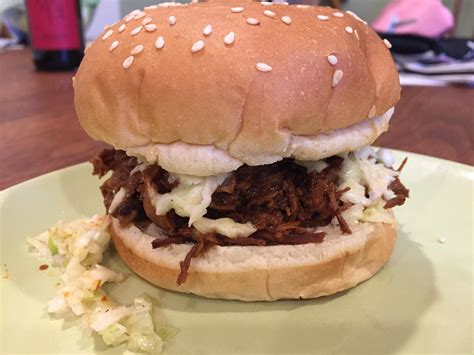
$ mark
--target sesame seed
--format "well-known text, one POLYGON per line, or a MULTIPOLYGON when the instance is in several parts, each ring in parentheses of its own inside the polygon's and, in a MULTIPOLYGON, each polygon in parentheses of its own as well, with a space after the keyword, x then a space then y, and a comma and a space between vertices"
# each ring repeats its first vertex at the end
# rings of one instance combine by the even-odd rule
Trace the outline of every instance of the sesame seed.
POLYGON ((234 13, 240 13, 244 10, 243 7, 233 7, 232 9, 231 7, 231 12, 234 13))
POLYGON ((392 48, 392 44, 388 41, 390 40, 384 39, 383 41, 385 45, 388 49, 392 48))
POLYGON ((143 9, 147 10, 156 9, 159 7, 156 5, 149 5, 151 6, 147 6, 143 9))
POLYGON ((168 22, 170 26, 172 26, 176 24, 177 20, 175 16, 171 16, 168 18, 168 22))
POLYGON ((142 45, 138 45, 134 47, 131 52, 132 55, 136 55, 142 52, 144 48, 144 46, 142 45))
POLYGON ((326 21, 324 20, 329 20, 329 17, 325 15, 317 15, 317 17, 319 20, 326 21))
POLYGON ((367 25, 367 22, 361 19, 358 15, 351 11, 346 11, 346 13, 350 15, 358 21, 363 23, 367 25))
POLYGON ((213 30, 211 25, 209 23, 203 30, 203 35, 208 36, 212 33, 212 29, 213 30))
POLYGON ((132 56, 128 56, 130 57, 127 57, 124 61, 122 65, 124 69, 128 69, 132 64, 134 60, 134 57, 132 56))
POLYGON ((338 70, 335 71, 332 78, 332 87, 333 87, 337 86, 340 81, 342 80, 343 76, 343 71, 338 69, 338 70))
POLYGON ((137 14, 133 17, 135 18, 133 19, 138 20, 142 18, 146 15, 145 12, 141 12, 137 14))
POLYGON ((354 30, 354 33, 357 39, 360 40, 357 30, 354 30))
POLYGON ((231 32, 227 34, 224 38, 224 43, 227 45, 231 45, 235 40, 235 36, 234 32, 231 32))
POLYGON ((290 25, 292 23, 292 19, 288 16, 283 16, 281 19, 283 23, 288 24, 286 25, 290 25))
POLYGON ((126 25, 124 24, 123 24, 118 28, 118 32, 121 33, 122 32, 126 29, 126 25))
POLYGON ((126 16, 125 17, 125 22, 127 23, 134 19, 135 15, 141 12, 139 11, 141 10, 136 9, 131 12, 126 16))
POLYGON ((103 29, 105 31, 111 28, 111 26, 109 25, 105 25, 103 29))
POLYGON ((332 65, 334 66, 335 65, 338 63, 338 60, 336 56, 334 55, 328 55, 327 58, 328 62, 332 65))
POLYGON ((154 24, 149 24, 145 26, 145 30, 149 32, 152 32, 156 30, 157 28, 158 27, 154 24))
POLYGON ((131 35, 134 36, 138 34, 143 28, 144 27, 140 25, 140 26, 137 27, 131 31, 131 35))
POLYGON ((262 0, 261 5, 268 6, 270 6, 274 4, 271 2, 263 1, 262 0))
POLYGON ((201 40, 195 42, 190 50, 194 53, 199 51, 203 49, 205 45, 205 42, 201 40))
POLYGON ((264 13, 265 16, 270 17, 275 17, 276 15, 273 11, 269 10, 265 10, 264 13))
POLYGON ((368 117, 369 119, 375 117, 376 113, 376 107, 377 106, 373 105, 370 110, 368 114, 368 117))
POLYGON ((335 18, 336 17, 340 18, 344 17, 344 14, 340 12, 336 12, 332 14, 335 18))
POLYGON ((115 40, 117 41, 112 42, 112 43, 109 49, 110 52, 114 50, 114 49, 118 47, 119 43, 119 41, 115 40))
POLYGON ((353 32, 353 31, 352 27, 348 26, 346 28, 345 26, 345 31, 350 34, 354 33, 353 32))
POLYGON ((359 18, 359 16, 352 11, 348 10, 345 12, 355 18, 359 18))
POLYGON ((289 2, 283 2, 279 4, 288 6, 289 4, 289 2))
POLYGON ((159 36, 155 42, 155 47, 158 49, 162 49, 164 47, 165 43, 164 38, 161 36, 159 36))
POLYGON ((148 17, 146 18, 142 21, 143 26, 144 25, 146 25, 152 22, 153 21, 150 17, 148 17))
POLYGON ((262 72, 268 72, 272 71, 272 67, 267 64, 263 63, 257 63, 256 66, 257 70, 261 71, 262 72))
POLYGON ((250 25, 259 25, 259 21, 257 19, 253 18, 247 18, 246 22, 250 25))
POLYGON ((111 29, 110 29, 103 35, 102 40, 106 40, 107 39, 112 35, 114 31, 111 29))
POLYGON ((311 7, 308 5, 299 4, 295 6, 298 8, 305 9, 311 7))

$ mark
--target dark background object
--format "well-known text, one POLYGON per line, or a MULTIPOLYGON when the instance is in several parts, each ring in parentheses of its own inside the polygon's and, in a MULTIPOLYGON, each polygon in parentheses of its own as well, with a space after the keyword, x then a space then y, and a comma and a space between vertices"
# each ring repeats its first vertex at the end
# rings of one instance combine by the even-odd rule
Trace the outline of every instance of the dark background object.
POLYGON ((417 54, 424 53, 431 50, 436 54, 443 53, 454 59, 465 59, 465 57, 472 49, 467 45, 473 39, 461 38, 456 38, 436 39, 415 35, 408 34, 404 35, 398 35, 387 33, 379 33, 379 37, 388 39, 392 45, 391 51, 400 54, 417 54))

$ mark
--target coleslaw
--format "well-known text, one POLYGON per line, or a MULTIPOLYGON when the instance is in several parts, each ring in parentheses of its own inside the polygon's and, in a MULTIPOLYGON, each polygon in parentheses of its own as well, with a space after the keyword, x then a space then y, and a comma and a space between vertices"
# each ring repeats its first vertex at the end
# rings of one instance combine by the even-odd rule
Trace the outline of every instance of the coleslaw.
POLYGON ((72 314, 81 319, 81 323, 86 331, 98 333, 107 346, 118 346, 125 343, 129 352, 144 352, 154 354, 160 353, 164 342, 170 338, 176 333, 176 329, 167 325, 159 314, 155 301, 148 295, 139 296, 129 305, 121 305, 111 300, 103 289, 103 285, 107 283, 117 283, 124 280, 124 274, 107 268, 100 264, 111 237, 106 231, 109 221, 106 217, 96 215, 90 218, 79 219, 69 222, 60 221, 45 232, 35 237, 26 238, 33 252, 41 259, 45 260, 52 266, 60 269, 62 273, 56 296, 48 302, 48 313, 58 318, 65 318, 72 314))

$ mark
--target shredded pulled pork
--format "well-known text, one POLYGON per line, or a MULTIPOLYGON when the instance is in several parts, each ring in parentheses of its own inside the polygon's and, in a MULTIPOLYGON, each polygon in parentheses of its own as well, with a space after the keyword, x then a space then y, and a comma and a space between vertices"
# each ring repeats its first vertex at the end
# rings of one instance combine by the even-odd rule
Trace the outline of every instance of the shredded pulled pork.
MULTIPOLYGON (((343 234, 350 234, 351 230, 341 213, 352 205, 343 202, 340 198, 347 189, 338 191, 337 184, 343 161, 341 157, 335 156, 325 159, 328 166, 320 172, 313 171, 308 173, 305 168, 295 163, 293 159, 287 159, 273 164, 253 167, 244 165, 231 174, 214 192, 205 217, 213 219, 228 217, 239 223, 250 223, 258 230, 247 237, 230 238, 216 233, 201 233, 188 225, 189 218, 178 216, 172 209, 165 215, 157 215, 147 190, 151 188, 157 193, 162 194, 169 192, 180 183, 171 178, 170 174, 155 164, 140 169, 136 168, 138 164, 136 158, 127 156, 123 151, 105 150, 91 160, 94 166, 93 174, 103 176, 109 171, 114 171, 101 187, 105 205, 108 211, 116 194, 122 187, 125 191, 124 197, 110 213, 124 225, 132 223, 140 227, 154 223, 163 230, 165 236, 154 240, 152 244, 153 249, 173 244, 192 243, 192 247, 180 265, 181 271, 177 280, 178 284, 185 283, 192 258, 201 255, 212 246, 255 245, 259 246, 287 244, 291 245, 323 242, 325 234, 314 232, 315 227, 328 225, 335 217, 343 234)), ((386 208, 402 204, 408 196, 408 190, 395 178, 390 187, 397 196, 386 202, 386 208)))
MULTIPOLYGON (((276 239, 293 234, 297 231, 303 232, 306 228, 327 225, 334 216, 343 221, 341 212, 350 207, 339 200, 344 191, 337 191, 337 183, 343 158, 335 156, 327 159, 329 166, 320 173, 314 172, 307 173, 305 168, 296 164, 291 158, 273 164, 253 167, 247 166, 242 166, 225 181, 213 194, 212 201, 207 214, 211 218, 228 217, 240 223, 250 222, 257 228, 260 233, 265 232, 275 233, 276 239)), ((342 233, 352 233, 345 222, 341 227, 342 233)))
MULTIPOLYGON (((400 181, 397 177, 388 187, 395 193, 395 197, 387 201, 383 208, 388 209, 395 207, 403 205, 405 201, 409 196, 409 191, 400 181)), ((396 171, 402 171, 407 161, 406 157, 402 162, 400 166, 396 171)))

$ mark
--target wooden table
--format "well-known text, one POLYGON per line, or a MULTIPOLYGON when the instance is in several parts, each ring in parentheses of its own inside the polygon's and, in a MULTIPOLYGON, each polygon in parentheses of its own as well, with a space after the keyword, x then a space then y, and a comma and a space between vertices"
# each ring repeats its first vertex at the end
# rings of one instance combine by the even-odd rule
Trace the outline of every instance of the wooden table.
MULTIPOLYGON (((71 84, 72 72, 56 73, 36 72, 31 61, 31 54, 28 50, 0 53, 0 190, 10 186, 50 171, 85 161, 93 154, 106 145, 93 141, 82 130, 76 118, 73 103, 73 92, 71 84)), ((391 130, 380 138, 376 143, 383 146, 425 154, 474 165, 473 137, 474 133, 474 89, 455 87, 403 87, 402 98, 391 121, 391 130)))

